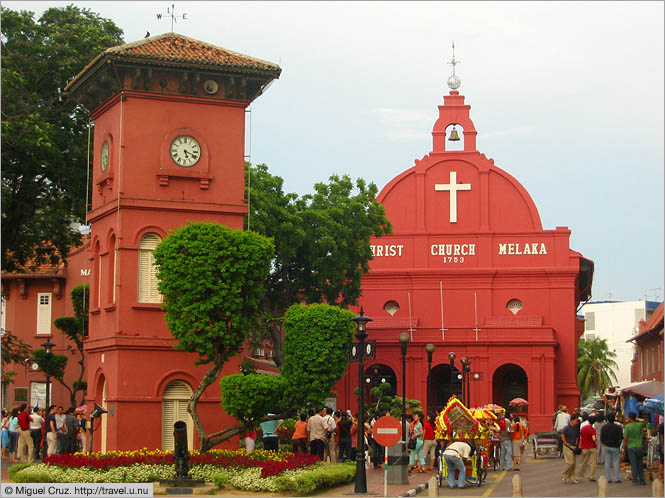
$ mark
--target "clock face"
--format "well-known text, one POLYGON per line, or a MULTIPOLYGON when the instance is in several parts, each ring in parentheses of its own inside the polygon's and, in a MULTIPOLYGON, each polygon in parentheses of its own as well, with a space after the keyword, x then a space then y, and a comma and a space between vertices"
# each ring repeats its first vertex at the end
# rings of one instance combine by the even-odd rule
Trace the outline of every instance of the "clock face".
POLYGON ((36 363, 32 363, 31 368, 34 372, 35 371, 39 369, 39 365, 36 363))
POLYGON ((100 163, 101 169, 103 172, 107 170, 109 161, 109 145, 108 141, 104 141, 104 142, 101 149, 100 159, 100 163))
POLYGON ((174 162, 180 166, 185 167, 192 167, 199 161, 201 154, 201 150, 199 142, 193 137, 189 135, 178 135, 172 142, 170 148, 170 155, 174 162))

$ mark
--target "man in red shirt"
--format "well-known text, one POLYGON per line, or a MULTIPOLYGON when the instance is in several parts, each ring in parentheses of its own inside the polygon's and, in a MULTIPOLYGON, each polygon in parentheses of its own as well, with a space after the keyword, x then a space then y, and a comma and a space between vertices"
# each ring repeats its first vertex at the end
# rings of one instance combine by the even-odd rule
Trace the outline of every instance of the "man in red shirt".
POLYGON ((30 415, 28 406, 25 403, 20 406, 20 412, 17 418, 19 427, 18 452, 19 460, 23 463, 34 462, 34 443, 31 435, 30 426, 32 419, 30 415), (26 456, 25 452, 26 444, 28 451, 26 456))
POLYGON ((588 419, 589 423, 583 426, 580 431, 580 440, 579 447, 582 449, 580 465, 578 471, 577 480, 582 481, 586 472, 587 465, 590 467, 589 481, 595 482, 597 454, 596 439, 596 431, 593 426, 595 418, 592 414, 588 419))

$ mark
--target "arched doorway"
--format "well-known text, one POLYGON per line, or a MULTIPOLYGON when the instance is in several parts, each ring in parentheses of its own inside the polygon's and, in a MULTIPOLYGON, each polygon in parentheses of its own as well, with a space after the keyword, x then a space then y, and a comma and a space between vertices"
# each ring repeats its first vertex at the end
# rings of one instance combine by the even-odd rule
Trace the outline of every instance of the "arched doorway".
MULTIPOLYGON (((441 410, 447 403, 450 397, 454 394, 461 398, 462 389, 461 376, 461 372, 454 366, 451 374, 451 368, 449 364, 439 364, 432 368, 431 372, 430 383, 431 397, 429 405, 430 410, 441 410)), ((423 400, 424 405, 427 400, 423 400)))
POLYGON ((520 397, 528 400, 528 380, 525 371, 518 365, 508 363, 503 365, 496 370, 493 376, 493 402, 507 408, 510 401, 516 397, 520 397))
POLYGON ((176 380, 169 383, 166 387, 163 394, 162 413, 162 450, 174 450, 174 439, 173 435, 174 423, 181 420, 187 424, 187 434, 188 448, 191 452, 193 448, 193 422, 187 410, 187 405, 192 395, 192 390, 186 382, 180 380, 176 380))
POLYGON ((369 406, 376 403, 378 400, 373 397, 370 392, 373 387, 376 387, 382 384, 387 384, 391 387, 387 394, 391 396, 397 396, 397 378, 395 373, 391 367, 383 364, 376 364, 369 367, 365 370, 365 398, 369 406))

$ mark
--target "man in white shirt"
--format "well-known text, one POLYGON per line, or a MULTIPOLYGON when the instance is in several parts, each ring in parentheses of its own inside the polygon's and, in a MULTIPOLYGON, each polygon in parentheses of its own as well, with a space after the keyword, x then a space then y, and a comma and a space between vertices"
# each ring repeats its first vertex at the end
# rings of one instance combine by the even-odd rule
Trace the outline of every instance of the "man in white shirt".
POLYGON ((327 432, 327 443, 325 447, 323 462, 327 461, 329 456, 331 463, 337 463, 336 452, 336 442, 335 438, 336 424, 335 420, 333 416, 333 411, 331 407, 326 407, 326 414, 323 418, 324 422, 327 432))
POLYGON ((63 412, 63 407, 58 405, 55 416, 56 428, 58 435, 58 454, 65 454, 66 446, 67 438, 63 436, 66 432, 65 423, 66 417, 63 412))
POLYGON ((39 413, 39 409, 36 405, 31 415, 30 428, 31 436, 33 440, 34 448, 34 452, 35 458, 38 458, 40 454, 42 435, 42 426, 44 419, 39 413))
MULTIPOLYGON (((559 410, 555 418, 554 425, 554 429, 558 434, 569 424, 571 416, 568 412, 566 405, 560 405, 559 410)), ((562 446, 562 440, 558 435, 557 439, 558 445, 558 450, 561 457, 563 457, 562 446)))
POLYGON ((464 459, 469 459, 475 452, 475 448, 472 448, 468 443, 461 441, 455 441, 448 446, 442 453, 443 456, 448 468, 448 485, 451 489, 456 487, 463 488, 465 487, 466 470, 465 467, 464 459), (455 487, 455 469, 457 468, 459 472, 458 479, 458 485, 455 487))
POLYGON ((307 424, 307 433, 309 434, 310 442, 310 452, 312 455, 316 455, 323 460, 324 458, 326 436, 327 436, 325 423, 322 414, 326 412, 324 408, 309 418, 307 424))

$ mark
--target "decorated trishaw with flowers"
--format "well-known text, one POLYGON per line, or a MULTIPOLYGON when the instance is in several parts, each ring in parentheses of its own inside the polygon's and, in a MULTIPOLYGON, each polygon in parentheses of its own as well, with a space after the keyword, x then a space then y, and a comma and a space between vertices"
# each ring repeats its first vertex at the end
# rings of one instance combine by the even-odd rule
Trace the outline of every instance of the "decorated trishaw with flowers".
MULTIPOLYGON (((488 426, 492 418, 497 419, 491 412, 484 409, 469 410, 456 396, 452 396, 435 421, 435 438, 441 441, 442 451, 444 451, 446 446, 455 441, 463 441, 475 446, 477 451, 465 462, 466 470, 466 480, 479 486, 487 477, 487 446, 491 431, 488 426)), ((441 486, 448 477, 448 467, 444 464, 443 458, 439 458, 438 479, 441 486)))

